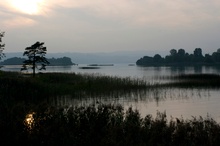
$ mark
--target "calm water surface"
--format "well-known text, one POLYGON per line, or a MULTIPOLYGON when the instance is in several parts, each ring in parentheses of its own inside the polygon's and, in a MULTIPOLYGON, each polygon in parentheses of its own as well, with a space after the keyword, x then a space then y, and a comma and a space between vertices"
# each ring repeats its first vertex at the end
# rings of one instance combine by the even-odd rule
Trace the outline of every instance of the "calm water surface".
MULTIPOLYGON (((113 98, 89 98, 81 100, 71 99, 66 99, 59 102, 64 105, 86 105, 99 102, 100 103, 112 103, 116 104, 119 103, 124 105, 125 109, 131 106, 138 109, 141 113, 144 116, 148 114, 152 114, 155 118, 157 111, 166 113, 169 120, 170 116, 175 117, 187 119, 191 119, 192 116, 197 117, 201 116, 203 117, 210 116, 217 121, 220 122, 220 91, 213 89, 206 90, 190 89, 170 89, 162 89, 158 90, 150 91, 144 94, 139 94, 129 95, 125 97, 113 98)), ((176 75, 180 74, 199 73, 212 73, 219 74, 220 68, 212 67, 146 67, 130 66, 127 64, 115 64, 112 66, 102 66, 98 69, 81 69, 81 67, 87 67, 87 64, 80 64, 77 66, 48 66, 46 72, 67 72, 71 73, 73 72, 77 73, 96 74, 104 75, 125 77, 138 78, 152 82, 164 82, 158 77, 165 76, 176 75)), ((4 66, 1 70, 10 71, 20 71, 21 66, 4 66)))

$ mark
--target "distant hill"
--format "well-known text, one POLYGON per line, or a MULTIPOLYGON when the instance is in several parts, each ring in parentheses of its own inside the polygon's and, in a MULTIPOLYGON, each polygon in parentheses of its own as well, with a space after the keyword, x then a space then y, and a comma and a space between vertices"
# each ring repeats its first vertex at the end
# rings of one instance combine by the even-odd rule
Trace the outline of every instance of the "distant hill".
MULTIPOLYGON (((64 57, 60 58, 50 58, 46 59, 50 62, 49 66, 63 66, 70 65, 74 65, 74 64, 71 60, 71 58, 67 57, 64 57)), ((26 60, 25 58, 17 57, 13 57, 11 58, 5 59, 4 61, 0 62, 0 65, 21 65, 24 63, 22 62, 26 60)))
POLYGON ((119 53, 115 52, 111 53, 80 53, 74 52, 76 53, 51 53, 47 54, 47 57, 56 57, 65 56, 70 57, 73 61, 74 62, 78 64, 107 64, 124 63, 135 63, 138 58, 140 58, 141 55, 140 54, 130 53, 119 53))
MULTIPOLYGON (((75 52, 57 53, 47 53, 46 56, 48 58, 60 58, 64 56, 71 58, 71 59, 74 63, 81 64, 101 64, 105 63, 106 64, 125 63, 129 64, 130 63, 134 63, 144 54, 150 55, 154 55, 155 52, 149 51, 115 51, 117 52, 102 53, 104 52, 92 53, 83 53, 75 52)), ((6 54, 6 58, 3 58, 3 60, 14 57, 23 57, 23 53, 21 52, 18 52, 14 53, 4 53, 6 54)))
POLYGON ((0 61, 0 65, 22 65, 23 63, 23 61, 27 60, 25 58, 15 57, 11 57, 13 58, 9 58, 1 62, 0 61))

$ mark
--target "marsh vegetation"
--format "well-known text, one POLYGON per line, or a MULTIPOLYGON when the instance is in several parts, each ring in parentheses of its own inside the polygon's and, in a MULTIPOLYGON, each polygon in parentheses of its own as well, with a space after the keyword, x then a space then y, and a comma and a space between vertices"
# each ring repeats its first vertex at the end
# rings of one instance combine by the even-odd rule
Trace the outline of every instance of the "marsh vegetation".
POLYGON ((121 104, 105 104, 98 102, 82 106, 77 105, 53 104, 58 99, 62 100, 68 97, 69 99, 104 98, 118 98, 123 97, 130 98, 138 96, 140 98, 146 98, 150 95, 157 100, 160 91, 165 91, 176 88, 193 89, 206 89, 215 88, 217 91, 220 87, 220 75, 206 74, 170 76, 166 76, 162 77, 170 82, 159 83, 153 84, 143 80, 130 78, 124 78, 113 76, 105 76, 98 74, 53 73, 37 74, 35 78, 30 75, 26 75, 15 72, 2 72, 0 74, 0 133, 2 141, 1 143, 7 145, 11 144, 32 145, 219 145, 220 131, 220 125, 208 115, 205 117, 193 117, 190 119, 172 117, 169 121, 165 112, 158 112, 156 118, 149 114, 142 116, 139 111, 134 108, 130 107, 126 110, 121 104))

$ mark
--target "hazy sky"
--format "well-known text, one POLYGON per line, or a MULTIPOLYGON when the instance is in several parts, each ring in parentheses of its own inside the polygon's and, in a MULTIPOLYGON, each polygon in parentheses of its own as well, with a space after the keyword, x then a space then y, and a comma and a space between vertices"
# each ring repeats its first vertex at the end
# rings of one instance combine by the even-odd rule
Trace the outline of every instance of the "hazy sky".
POLYGON ((188 53, 192 53, 195 48, 199 47, 203 49, 203 53, 211 53, 220 47, 220 0, 0 0, 0 30, 5 32, 5 36, 2 41, 6 44, 5 52, 23 52, 25 48, 32 45, 37 41, 44 42, 49 52, 107 52, 120 51, 153 50, 159 53, 162 51, 168 51, 173 48, 177 49, 181 48, 185 49, 188 53))

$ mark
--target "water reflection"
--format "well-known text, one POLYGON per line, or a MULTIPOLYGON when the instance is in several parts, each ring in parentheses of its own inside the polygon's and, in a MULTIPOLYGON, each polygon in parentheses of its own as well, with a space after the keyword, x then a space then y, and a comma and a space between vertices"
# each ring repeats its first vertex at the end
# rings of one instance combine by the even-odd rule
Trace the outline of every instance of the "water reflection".
POLYGON ((127 92, 115 92, 110 95, 92 97, 91 95, 87 95, 83 98, 74 98, 69 95, 64 97, 57 97, 53 99, 53 105, 58 106, 87 106, 93 104, 93 105, 104 104, 121 104, 125 109, 131 106, 138 109, 143 116, 150 114, 156 116, 157 111, 164 112, 165 110, 168 116, 179 117, 183 116, 185 118, 191 118, 191 116, 199 116, 206 117, 209 113, 216 120, 220 122, 220 110, 218 107, 220 102, 220 98, 218 98, 219 90, 207 89, 191 89, 169 88, 165 88, 161 89, 155 89, 139 90, 127 92))
MULTIPOLYGON (((47 66, 45 71, 42 72, 68 72, 83 73, 92 74, 97 73, 103 75, 115 76, 124 77, 140 78, 144 80, 147 80, 153 83, 156 82, 155 77, 164 76, 170 76, 182 74, 190 74, 197 73, 195 74, 202 73, 208 73, 219 74, 220 70, 220 66, 195 66, 187 67, 183 66, 161 67, 150 67, 132 66, 128 66, 128 64, 114 64, 114 66, 104 66, 98 70, 85 70, 79 69, 79 67, 86 66, 88 66, 85 64, 79 64, 79 66, 47 66)), ((21 66, 11 65, 7 65, 2 68, 2 70, 7 71, 13 71, 20 72, 21 66)))
POLYGON ((24 123, 24 124, 29 132, 32 132, 30 131, 34 128, 35 122, 34 116, 35 112, 30 112, 32 113, 28 113, 25 118, 24 123))
POLYGON ((201 66, 195 66, 194 68, 194 72, 197 73, 202 73, 202 71, 203 67, 201 66))
POLYGON ((185 74, 186 72, 186 70, 187 68, 183 66, 178 67, 180 66, 173 66, 175 67, 170 67, 169 69, 172 75, 181 74, 185 74))
MULTIPOLYGON (((217 119, 219 119, 220 113, 219 105, 220 101, 219 94, 219 90, 209 89, 195 89, 161 88, 150 88, 145 90, 121 91, 109 91, 108 94, 88 93, 83 92, 72 95, 67 95, 63 97, 54 97, 50 99, 50 103, 54 105, 61 106, 65 105, 70 106, 80 105, 99 104, 101 103, 106 104, 112 103, 113 105, 118 103, 124 105, 124 107, 133 106, 140 110, 143 115, 147 114, 151 114, 156 115, 156 111, 166 111, 167 114, 173 115, 173 117, 177 116, 190 117, 191 115, 204 116, 208 113, 217 119)), ((220 67, 207 66, 191 67, 147 67, 129 66, 126 64, 124 65, 116 65, 108 67, 105 66, 98 70, 90 70, 90 72, 83 70, 78 69, 78 67, 72 66, 66 66, 64 67, 60 66, 49 67, 48 65, 46 72, 65 72, 94 73, 126 77, 128 76, 135 77, 150 81, 150 83, 163 83, 167 80, 161 80, 161 76, 166 76, 182 74, 204 73, 208 73, 219 74, 220 70, 220 67)), ((33 114, 28 114, 25 121, 26 124, 30 129, 32 125, 30 121, 34 121, 33 114)), ((20 66, 11 67, 13 66, 5 66, 2 70, 13 71, 20 71, 20 66)))
POLYGON ((170 88, 154 88, 156 89, 151 88, 153 89, 139 90, 134 90, 123 92, 125 91, 113 91, 108 94, 88 94, 84 93, 84 96, 83 96, 73 97, 72 95, 58 96, 54 98, 51 98, 51 103, 53 103, 53 105, 59 106, 63 106, 71 104, 72 105, 79 105, 82 103, 91 104, 99 102, 100 103, 104 103, 109 104, 109 102, 114 102, 118 103, 123 102, 142 102, 146 103, 155 102, 158 106, 160 101, 161 102, 167 100, 187 100, 195 98, 207 98, 211 97, 211 94, 212 90, 208 89, 190 89, 170 88))
POLYGON ((61 72, 59 71, 66 72, 71 72, 72 66, 68 65, 70 66, 47 66, 46 68, 48 73, 49 72, 61 72))

